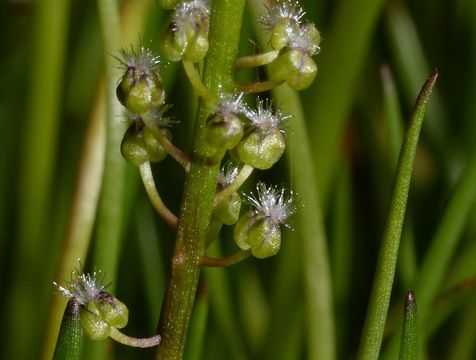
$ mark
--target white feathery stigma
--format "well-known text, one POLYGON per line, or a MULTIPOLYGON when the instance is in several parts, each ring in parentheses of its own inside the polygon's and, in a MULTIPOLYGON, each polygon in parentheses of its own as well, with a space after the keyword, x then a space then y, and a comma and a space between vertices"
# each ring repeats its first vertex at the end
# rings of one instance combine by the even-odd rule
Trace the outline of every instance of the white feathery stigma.
POLYGON ((237 165, 232 163, 233 162, 228 162, 222 167, 220 173, 219 171, 218 179, 217 181, 221 188, 224 188, 232 184, 236 178, 239 172, 239 169, 237 165))
POLYGON ((121 48, 120 52, 122 59, 119 59, 122 65, 128 69, 132 69, 137 71, 141 73, 145 73, 151 70, 155 70, 159 67, 160 60, 159 56, 155 55, 148 49, 142 46, 140 48, 138 51, 131 46, 130 50, 122 49, 121 48))
POLYGON ((172 22, 174 31, 183 31, 190 27, 195 28, 195 25, 199 22, 210 13, 209 0, 193 0, 191 1, 185 1, 181 2, 175 7, 172 22))
POLYGON ((267 11, 267 15, 262 15, 258 18, 259 22, 266 26, 266 27, 271 28, 282 19, 289 19, 295 22, 295 24, 299 24, 302 18, 306 13, 302 8, 297 1, 295 2, 288 0, 280 0, 282 1, 277 1, 270 7, 266 6, 267 11))
POLYGON ((105 286, 99 278, 101 275, 101 271, 91 273, 80 273, 76 270, 73 270, 70 282, 66 282, 63 287, 54 281, 53 284, 62 295, 68 298, 76 300, 80 305, 84 305, 93 300, 97 300, 104 291, 105 286))
POLYGON ((262 100, 258 98, 257 101, 257 105, 256 109, 246 109, 245 114, 252 124, 252 126, 266 132, 280 127, 282 122, 292 117, 290 115, 286 115, 279 109, 273 112, 272 106, 270 101, 266 101, 266 103, 262 100))
POLYGON ((256 187, 257 193, 255 194, 244 195, 249 203, 254 207, 254 211, 256 215, 260 215, 277 225, 283 224, 285 226, 289 228, 290 226, 285 221, 298 210, 294 193, 291 191, 287 191, 283 188, 279 188, 276 186, 271 186, 267 187, 265 183, 259 182, 256 187))
POLYGON ((317 54, 320 50, 320 48, 316 42, 316 39, 310 38, 309 33, 310 27, 305 25, 297 27, 295 26, 287 26, 286 29, 289 38, 288 47, 292 49, 298 50, 303 53, 306 53, 310 56, 317 54))
POLYGON ((237 115, 243 112, 246 108, 242 100, 244 94, 242 92, 237 94, 232 94, 221 92, 219 95, 219 102, 215 111, 224 117, 237 115))

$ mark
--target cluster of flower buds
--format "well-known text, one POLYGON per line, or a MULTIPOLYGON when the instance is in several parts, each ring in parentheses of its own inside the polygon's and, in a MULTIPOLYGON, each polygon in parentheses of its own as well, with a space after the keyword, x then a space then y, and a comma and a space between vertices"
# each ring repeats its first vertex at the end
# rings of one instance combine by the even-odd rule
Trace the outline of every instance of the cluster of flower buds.
POLYGON ((174 4, 174 11, 171 22, 166 32, 165 37, 162 43, 162 50, 165 57, 171 61, 178 61, 182 60, 194 62, 199 62, 204 58, 208 50, 209 12, 210 14, 209 4, 209 0, 188 0, 174 4))
POLYGON ((296 90, 301 90, 307 88, 313 81, 317 73, 317 66, 311 57, 320 51, 319 45, 321 39, 320 34, 315 25, 309 22, 301 22, 305 13, 299 5, 289 0, 282 0, 276 2, 268 8, 267 14, 260 17, 260 22, 269 29, 271 34, 270 43, 274 50, 279 50, 279 55, 271 63, 269 67, 269 72, 272 79, 280 81, 283 80, 287 82, 290 87, 296 90))
POLYGON ((246 127, 244 136, 235 148, 231 152, 232 156, 238 160, 255 168, 263 170, 268 169, 274 165, 281 157, 285 149, 285 140, 283 135, 282 122, 291 117, 284 114, 279 110, 274 112, 269 102, 265 103, 263 100, 257 99, 257 109, 246 109, 245 114, 249 121, 246 127))
POLYGON ((298 207, 294 196, 292 192, 287 192, 274 186, 267 187, 264 183, 257 183, 257 195, 245 195, 252 208, 241 217, 235 227, 234 232, 234 239, 239 248, 243 250, 251 250, 252 255, 257 258, 266 258, 274 255, 279 251, 281 244, 281 225, 288 226, 287 220, 291 215, 295 213, 298 207))
POLYGON ((103 290, 105 287, 98 277, 101 273, 86 274, 73 271, 71 281, 62 286, 54 283, 55 286, 62 295, 68 298, 80 307, 80 320, 82 327, 87 335, 93 340, 102 340, 109 337, 112 328, 120 329, 126 326, 128 322, 128 309, 124 304, 112 295, 103 290))
MULTIPOLYGON (((285 149, 285 139, 283 135, 282 123, 290 117, 279 110, 273 110, 270 102, 258 99, 256 109, 250 109, 242 103, 242 94, 232 95, 222 93, 214 114, 209 118, 206 128, 206 138, 211 152, 230 150, 231 156, 237 161, 246 165, 250 168, 269 169, 281 158, 285 149), (244 116, 244 126, 239 116, 244 116)), ((276 187, 267 187, 262 182, 257 185, 258 196, 245 195, 247 200, 254 208, 240 217, 240 213, 242 201, 237 189, 229 193, 216 204, 213 214, 213 222, 228 225, 236 224, 234 232, 235 242, 241 250, 250 250, 252 255, 258 258, 265 258, 276 254, 279 250, 281 242, 281 224, 286 225, 286 221, 297 209, 293 194, 276 187)), ((222 168, 218 176, 217 193, 221 192, 234 184, 239 174, 239 166, 229 163, 222 168)))
POLYGON ((283 135, 282 122, 288 119, 291 115, 285 115, 279 110, 273 111, 271 103, 258 99, 256 109, 250 109, 242 103, 242 94, 232 95, 222 93, 215 112, 209 118, 206 125, 206 135, 207 145, 206 156, 210 156, 230 150, 231 155, 236 160, 257 169, 265 170, 273 166, 281 157, 285 149, 285 140, 283 135), (245 126, 240 118, 240 114, 245 117, 245 126))
POLYGON ((148 50, 141 46, 137 52, 133 48, 121 51, 122 58, 121 63, 125 70, 116 89, 117 96, 121 104, 126 107, 125 116, 130 125, 124 135, 121 145, 121 152, 124 158, 137 167, 145 162, 158 162, 163 160, 167 154, 157 139, 157 134, 152 132, 145 124, 146 118, 148 124, 152 124, 163 138, 170 140, 171 136, 170 127, 172 123, 169 118, 163 116, 165 112, 171 106, 164 105, 165 95, 158 69, 159 59, 148 50))
MULTIPOLYGON (((124 135, 121 145, 121 154, 125 159, 135 166, 139 166, 145 162, 159 162, 163 160, 167 154, 165 150, 160 144, 156 138, 145 125, 141 116, 130 113, 124 114, 131 124, 124 135)), ((157 127, 159 132, 168 140, 172 140, 172 134, 170 130, 171 122, 169 118, 163 116, 164 112, 170 107, 165 105, 160 108, 154 108, 143 116, 149 116, 157 127)))

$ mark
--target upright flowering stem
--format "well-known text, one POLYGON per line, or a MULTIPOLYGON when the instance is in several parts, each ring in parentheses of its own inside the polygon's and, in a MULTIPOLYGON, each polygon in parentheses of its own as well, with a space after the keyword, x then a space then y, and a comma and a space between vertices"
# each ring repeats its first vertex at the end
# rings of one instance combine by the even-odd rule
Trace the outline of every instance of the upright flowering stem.
MULTIPOLYGON (((162 340, 157 353, 157 359, 177 360, 182 358, 185 341, 198 283, 200 272, 199 261, 204 252, 207 230, 211 218, 213 206, 213 200, 219 168, 219 164, 208 165, 204 155, 206 148, 204 131, 207 118, 214 110, 213 106, 202 101, 198 112, 191 166, 186 178, 175 249, 171 264, 171 274, 161 315, 159 330, 162 340)), ((233 64, 237 51, 244 4, 244 0, 224 0, 214 2, 211 14, 209 40, 210 46, 205 63, 204 76, 204 84, 218 100, 219 89, 226 91, 232 90, 232 74, 233 64)))

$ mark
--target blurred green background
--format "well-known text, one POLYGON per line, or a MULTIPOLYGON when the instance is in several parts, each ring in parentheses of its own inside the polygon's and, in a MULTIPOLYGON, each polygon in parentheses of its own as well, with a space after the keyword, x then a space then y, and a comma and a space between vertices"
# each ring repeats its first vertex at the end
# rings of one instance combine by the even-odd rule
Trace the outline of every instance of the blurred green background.
MULTIPOLYGON (((476 2, 472 0, 441 1, 301 0, 307 16, 322 31, 321 53, 314 58, 320 69, 313 86, 299 94, 312 164, 301 158, 302 133, 293 138, 293 122, 289 122, 287 157, 271 170, 254 176, 293 188, 294 182, 304 182, 315 198, 303 198, 303 212, 320 207, 323 216, 303 225, 296 219, 295 231, 286 231, 282 249, 276 257, 264 261, 250 260, 231 268, 204 270, 188 344, 186 359, 305 359, 315 357, 312 347, 320 342, 309 329, 309 323, 319 322, 307 305, 312 274, 313 259, 305 254, 304 228, 324 224, 326 249, 320 256, 330 263, 332 298, 329 317, 335 321, 336 359, 354 358, 363 324, 402 134, 418 91, 433 67, 441 72, 436 89, 432 96, 418 149, 382 358, 396 358, 394 333, 398 333, 406 290, 415 288, 425 294, 421 327, 425 343, 423 355, 430 359, 474 359, 476 326, 476 207, 476 2), (302 166, 315 169, 303 176, 302 166)), ((121 159, 119 150, 105 154, 105 117, 111 113, 120 129, 126 122, 111 109, 104 90, 113 63, 120 47, 140 42, 156 51, 170 15, 151 0, 125 0, 118 3, 123 38, 116 50, 104 47, 98 3, 88 0, 4 0, 0 6, 0 248, 1 320, 0 359, 48 359, 65 302, 54 291, 52 281, 67 280, 79 257, 87 270, 104 269, 111 289, 128 306, 131 314, 126 334, 150 337, 157 325, 174 235, 154 213, 141 185, 137 170, 121 159), (93 259, 105 238, 116 246, 107 265, 93 259), (101 186, 103 171, 119 179, 106 197, 101 186)), ((196 101, 180 65, 162 62, 162 72, 171 114, 180 123, 174 127, 174 142, 186 151, 190 150, 196 101)), ((172 210, 178 212, 184 173, 170 158, 154 168, 159 192, 172 210)), ((98 345, 85 341, 84 359, 118 359, 151 358, 154 351, 129 349, 106 341, 98 345)), ((250 5, 245 13, 240 55, 252 54, 260 36, 250 5)), ((220 241, 210 251, 228 253, 235 249, 227 228, 220 241)), ((240 73, 240 79, 253 79, 265 73, 240 73)), ((286 108, 286 98, 276 103, 286 108)))

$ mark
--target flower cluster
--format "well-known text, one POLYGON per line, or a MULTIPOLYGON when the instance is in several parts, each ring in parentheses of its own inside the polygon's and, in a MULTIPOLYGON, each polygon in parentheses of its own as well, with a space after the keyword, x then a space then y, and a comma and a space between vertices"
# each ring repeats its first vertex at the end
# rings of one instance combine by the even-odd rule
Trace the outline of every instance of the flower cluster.
POLYGON ((163 141, 170 141, 172 136, 169 128, 174 122, 163 114, 171 107, 164 104, 165 94, 159 72, 159 58, 147 49, 142 46, 137 52, 134 48, 120 51, 122 58, 118 60, 124 68, 124 73, 120 80, 116 90, 117 97, 125 108, 124 115, 130 125, 124 135, 121 145, 121 153, 125 159, 135 166, 139 166, 146 162, 160 162, 166 157, 167 153, 163 146, 163 141))
POLYGON ((264 258, 275 255, 279 251, 281 244, 281 232, 280 225, 289 226, 286 220, 298 210, 294 194, 274 186, 267 187, 264 183, 258 183, 256 189, 256 195, 244 195, 253 208, 242 216, 235 227, 234 234, 234 238, 237 245, 243 250, 251 250, 252 255, 258 258, 264 258))
POLYGON ((244 163, 261 170, 269 169, 280 159, 285 149, 285 141, 281 125, 283 121, 289 119, 290 115, 283 114, 281 110, 273 111, 271 103, 258 99, 256 109, 251 109, 247 108, 244 112, 249 121, 245 129, 245 134, 237 146, 232 151, 232 156, 244 163))
POLYGON ((107 338, 110 334, 112 328, 120 329, 126 326, 128 322, 128 309, 124 304, 112 295, 105 291, 105 285, 100 277, 101 272, 96 272, 89 274, 74 270, 72 274, 70 282, 65 283, 64 286, 54 282, 53 284, 62 295, 66 297, 79 306, 80 310, 80 319, 82 327, 92 340, 101 340, 107 338))
POLYGON ((162 44, 162 50, 167 59, 171 61, 175 61, 184 60, 194 62, 198 62, 204 58, 208 50, 209 12, 210 14, 209 4, 209 0, 192 0, 181 2, 175 5, 172 20, 167 30, 165 38, 162 44))
POLYGON ((270 75, 273 80, 285 80, 290 87, 297 90, 301 90, 307 88, 313 81, 317 73, 317 66, 311 57, 319 52, 320 34, 312 22, 301 22, 305 13, 297 3, 286 0, 276 1, 272 7, 267 8, 267 14, 263 15, 259 18, 260 22, 266 26, 271 32, 270 39, 270 44, 275 50, 279 50, 279 55, 270 65, 270 75))

